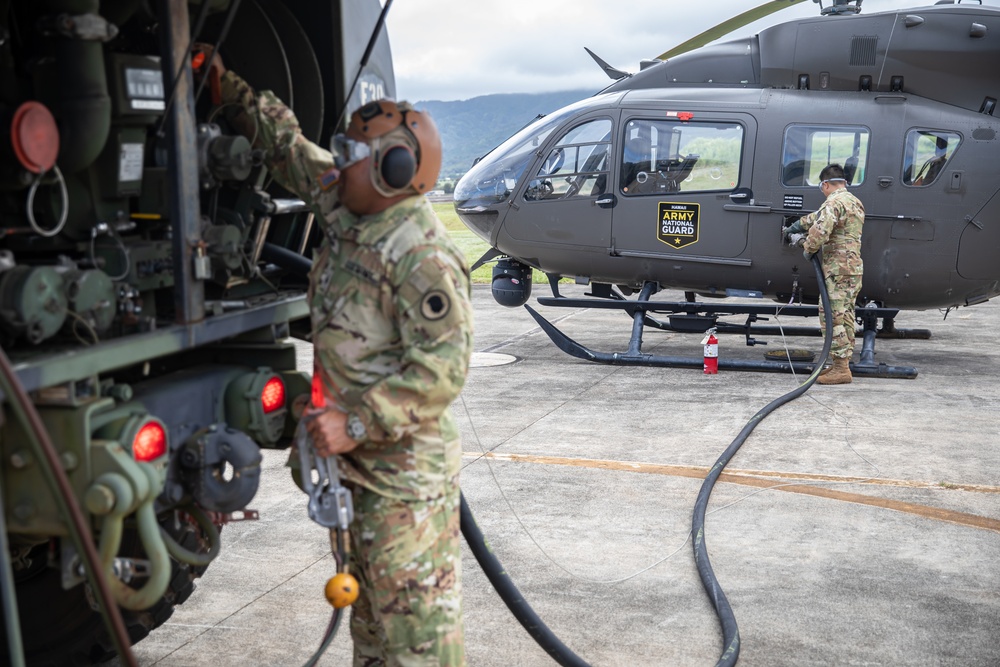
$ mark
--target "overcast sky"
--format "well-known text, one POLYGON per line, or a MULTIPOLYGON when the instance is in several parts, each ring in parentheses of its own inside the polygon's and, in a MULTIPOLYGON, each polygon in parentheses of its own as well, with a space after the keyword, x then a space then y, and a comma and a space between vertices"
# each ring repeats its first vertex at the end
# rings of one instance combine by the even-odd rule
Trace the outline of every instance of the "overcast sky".
MULTIPOLYGON (((763 0, 502 0, 496 3, 479 0, 395 0, 389 11, 387 22, 394 63, 398 99, 417 101, 466 99, 492 93, 534 92, 585 89, 596 91, 611 82, 584 50, 585 46, 616 68, 635 73, 641 59, 651 59, 720 22, 760 4, 763 0)), ((734 32, 726 40, 753 35, 768 25, 798 17, 818 15, 819 5, 807 0, 734 32)), ((933 4, 903 0, 863 0, 863 14, 933 4)), ((999 5, 1000 0, 985 0, 986 5, 999 5)), ((823 0, 823 6, 829 6, 832 0, 823 0)))

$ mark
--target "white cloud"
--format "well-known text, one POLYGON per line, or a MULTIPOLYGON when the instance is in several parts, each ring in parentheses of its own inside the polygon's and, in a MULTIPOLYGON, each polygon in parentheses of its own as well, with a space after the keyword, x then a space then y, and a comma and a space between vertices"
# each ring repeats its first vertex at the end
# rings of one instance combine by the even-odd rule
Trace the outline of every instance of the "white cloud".
MULTIPOLYGON (((697 3, 674 0, 632 0, 623 3, 604 0, 506 0, 496 3, 473 0, 401 0, 393 4, 386 19, 393 53, 398 98, 417 101, 465 99, 483 94, 583 89, 598 90, 611 82, 582 48, 587 46, 615 68, 637 72, 640 60, 651 58, 725 20, 764 2, 748 0, 703 0, 697 3)), ((727 40, 754 34, 771 24, 799 17, 818 15, 819 6, 807 0, 732 33, 727 40)), ((865 14, 927 4, 902 0, 866 0, 863 4, 865 14)), ((1000 0, 986 0, 986 4, 999 4, 1000 0)))

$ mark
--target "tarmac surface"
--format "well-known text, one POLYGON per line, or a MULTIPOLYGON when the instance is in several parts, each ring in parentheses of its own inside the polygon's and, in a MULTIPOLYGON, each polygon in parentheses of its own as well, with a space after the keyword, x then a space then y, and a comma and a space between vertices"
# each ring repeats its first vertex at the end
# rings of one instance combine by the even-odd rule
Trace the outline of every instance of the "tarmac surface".
MULTIPOLYGON (((705 538, 713 568, 734 610, 742 641, 740 666, 867 665, 1000 665, 1000 348, 1000 306, 990 303, 950 312, 904 312, 896 326, 931 329, 931 340, 878 340, 875 361, 918 368, 917 379, 856 379, 852 385, 813 388, 762 421, 724 473, 709 502, 705 538)), ((707 470, 759 408, 799 385, 804 378, 778 374, 606 366, 572 358, 557 349, 524 310, 497 306, 486 286, 475 286, 476 352, 464 392, 453 408, 464 436, 463 492, 495 554, 542 619, 582 659, 595 666, 714 665, 722 651, 720 626, 697 575, 689 537, 693 504, 707 470)), ((306 501, 283 467, 287 452, 266 451, 260 492, 251 504, 261 519, 225 526, 222 553, 171 619, 134 648, 140 665, 164 667, 302 666, 318 646, 331 614, 322 589, 333 570, 326 532, 306 516, 306 501)), ((471 667, 554 665, 513 618, 463 544, 464 614, 468 662, 471 667)), ((614 310, 537 308, 576 341, 605 352, 626 351, 632 319, 614 310)), ((647 331, 643 352, 701 358, 701 335, 647 331)), ((767 347, 746 347, 742 336, 720 336, 720 358, 761 361, 763 353, 781 347, 780 337, 767 337, 767 347)), ((346 622, 320 665, 350 665, 351 647, 346 622)), ((789 347, 821 350, 822 338, 789 338, 789 347)), ((301 368, 311 369, 311 347, 301 346, 301 368)), ((680 292, 661 292, 657 300, 683 300, 680 292)), ((782 318, 782 326, 809 325, 800 318, 782 318)), ((582 296, 584 287, 568 286, 567 295, 582 296)))

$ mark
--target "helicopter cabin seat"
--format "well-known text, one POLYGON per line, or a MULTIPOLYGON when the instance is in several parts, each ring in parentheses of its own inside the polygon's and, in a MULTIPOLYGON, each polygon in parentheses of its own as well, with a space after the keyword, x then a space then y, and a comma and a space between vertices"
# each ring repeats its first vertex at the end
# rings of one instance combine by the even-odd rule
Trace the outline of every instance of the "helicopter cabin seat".
POLYGON ((646 138, 640 136, 629 139, 625 144, 620 182, 622 191, 629 194, 644 194, 654 192, 652 188, 650 141, 646 138))
POLYGON ((946 155, 939 155, 926 161, 918 172, 917 176, 913 181, 914 186, 928 185, 934 182, 937 178, 947 160, 946 155))
POLYGON ((807 186, 805 168, 806 164, 805 160, 795 160, 788 163, 783 167, 782 174, 782 183, 786 186, 807 186))
POLYGON ((925 161, 910 184, 917 186, 929 185, 937 179, 948 160, 948 138, 945 136, 935 136, 935 149, 934 156, 925 161))
POLYGON ((849 185, 853 184, 853 181, 859 165, 859 159, 857 155, 853 155, 845 161, 843 168, 846 182, 849 185))
POLYGON ((700 156, 696 154, 689 154, 684 157, 677 156, 668 160, 658 161, 658 192, 666 192, 671 193, 680 191, 682 182, 689 177, 700 156))

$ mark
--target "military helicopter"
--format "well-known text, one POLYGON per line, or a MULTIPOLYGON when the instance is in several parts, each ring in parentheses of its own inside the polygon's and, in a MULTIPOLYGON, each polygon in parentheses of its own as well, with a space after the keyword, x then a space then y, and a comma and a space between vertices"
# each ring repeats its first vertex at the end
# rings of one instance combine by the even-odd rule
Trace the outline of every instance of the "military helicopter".
MULTIPOLYGON (((822 204, 818 174, 829 162, 843 165, 851 191, 864 202, 867 213, 863 239, 864 280, 857 311, 865 333, 860 363, 851 366, 862 375, 916 376, 915 370, 874 364, 875 334, 926 337, 930 332, 895 330, 894 317, 902 309, 952 308, 983 303, 1000 292, 1000 163, 996 106, 1000 91, 1000 71, 989 65, 1000 57, 1000 8, 952 1, 903 10, 860 15, 862 0, 817 1, 821 15, 779 23, 747 38, 701 46, 719 35, 712 30, 641 66, 637 74, 622 72, 593 56, 615 82, 597 94, 533 121, 477 162, 455 187, 455 207, 463 223, 492 246, 479 263, 496 260, 492 294, 504 306, 525 306, 564 351, 587 360, 636 365, 676 365, 676 359, 640 353, 643 327, 699 332, 713 326, 747 335, 768 331, 753 322, 777 306, 698 302, 695 297, 767 297, 783 302, 815 303, 819 283, 798 250, 784 244, 780 228, 822 204), (548 275, 554 297, 537 300, 545 306, 622 308, 635 320, 628 353, 594 352, 571 340, 528 305, 532 266, 548 275), (562 298, 557 283, 563 276, 591 286, 587 299, 562 298), (684 302, 657 302, 650 297, 666 286, 686 291, 684 302), (719 323, 719 315, 746 314, 745 325, 719 323), (669 313, 669 321, 659 321, 649 313, 669 313)), ((790 2, 769 2, 719 27, 728 31, 790 2)), ((749 365, 752 370, 799 370, 793 363, 749 365)), ((781 313, 814 316, 816 307, 801 304, 781 313)))

